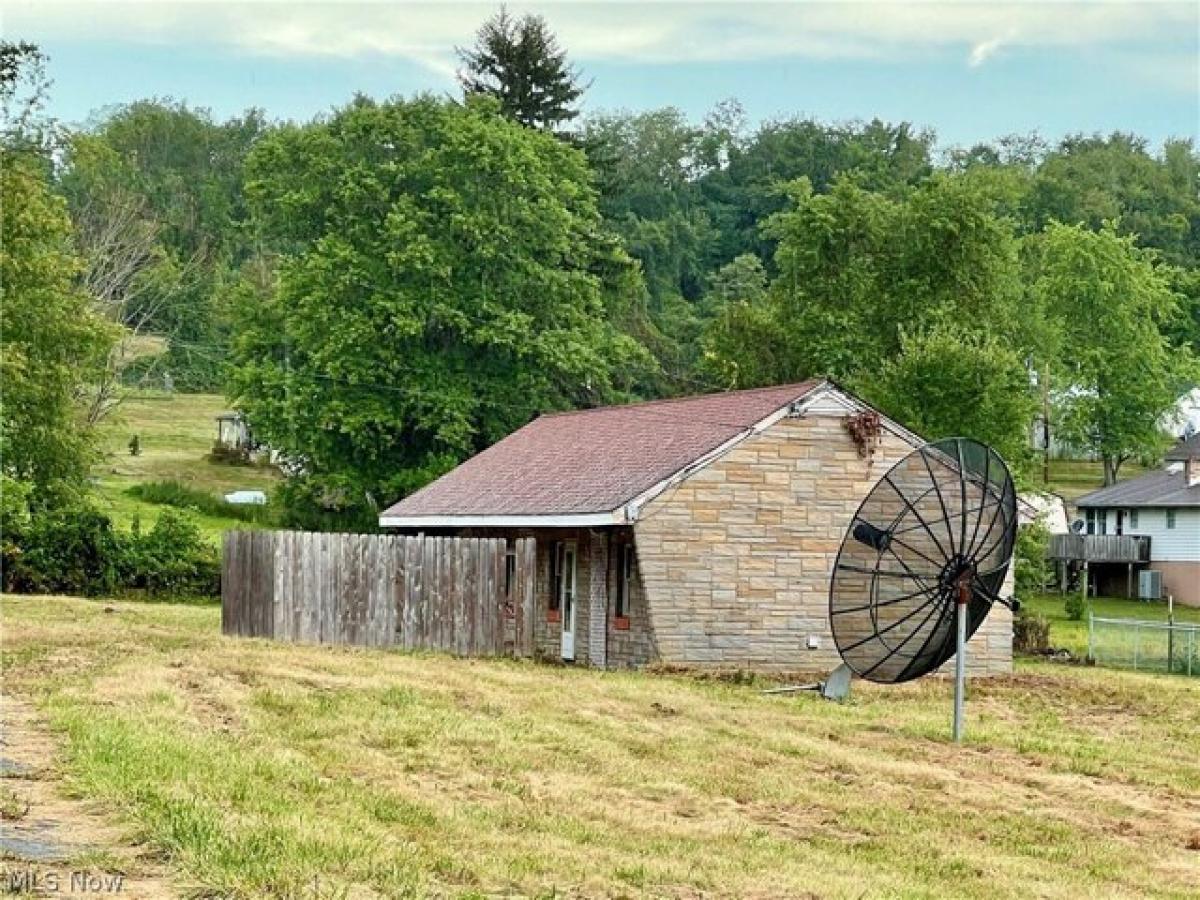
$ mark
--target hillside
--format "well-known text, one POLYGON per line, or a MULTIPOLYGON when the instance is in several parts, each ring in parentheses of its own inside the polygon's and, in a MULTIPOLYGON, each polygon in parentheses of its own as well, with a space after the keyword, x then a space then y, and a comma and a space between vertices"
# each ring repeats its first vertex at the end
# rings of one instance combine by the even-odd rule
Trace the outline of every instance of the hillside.
MULTIPOLYGON (((275 468, 255 466, 234 466, 212 462, 208 455, 216 436, 215 415, 229 407, 221 395, 142 392, 126 400, 103 426, 103 459, 96 472, 102 507, 124 528, 137 516, 145 527, 153 523, 162 507, 130 496, 125 492, 133 485, 161 481, 175 481, 218 497, 235 489, 258 489, 269 491, 280 479, 275 468), (133 434, 139 438, 140 456, 130 455, 129 444, 133 434)), ((246 527, 245 523, 231 517, 193 512, 202 529, 216 541, 226 528, 246 527)))
MULTIPOLYGON (((1042 481, 1040 465, 1035 467, 1034 474, 1036 479, 1035 486, 1040 490, 1047 490, 1060 496, 1067 502, 1069 509, 1073 509, 1073 504, 1078 498, 1103 486, 1104 480, 1102 463, 1098 461, 1054 459, 1050 461, 1049 473, 1050 477, 1048 482, 1042 481)), ((1119 480, 1128 480, 1145 473, 1148 469, 1130 460, 1121 466, 1119 480)))

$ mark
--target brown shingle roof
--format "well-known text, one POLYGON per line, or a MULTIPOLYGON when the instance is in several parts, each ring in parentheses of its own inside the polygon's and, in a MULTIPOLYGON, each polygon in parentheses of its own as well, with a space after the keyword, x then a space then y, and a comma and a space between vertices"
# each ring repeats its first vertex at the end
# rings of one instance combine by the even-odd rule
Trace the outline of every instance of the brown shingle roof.
POLYGON ((385 511, 380 518, 399 517, 564 515, 611 512, 792 402, 805 396, 821 382, 810 381, 796 384, 554 414, 543 415, 385 511))

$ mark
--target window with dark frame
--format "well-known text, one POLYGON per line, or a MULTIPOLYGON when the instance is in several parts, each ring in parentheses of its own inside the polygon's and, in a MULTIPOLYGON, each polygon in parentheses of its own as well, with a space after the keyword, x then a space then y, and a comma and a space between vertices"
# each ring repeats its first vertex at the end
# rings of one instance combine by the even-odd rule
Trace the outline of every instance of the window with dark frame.
POLYGON ((1135 530, 1138 526, 1138 509, 1131 509, 1129 512, 1129 527, 1135 530))
POLYGON ((629 613, 630 592, 633 574, 634 548, 631 544, 621 545, 618 557, 617 586, 614 614, 617 618, 627 618, 629 613))
POLYGON ((563 565, 562 560, 564 546, 562 542, 555 542, 550 545, 549 564, 549 609, 557 612, 560 608, 563 565))
POLYGON ((1176 510, 1172 509, 1166 509, 1166 527, 1169 531, 1175 529, 1176 525, 1176 510))
POLYGON ((516 564, 516 550, 514 541, 509 541, 506 552, 505 563, 505 588, 504 586, 505 596, 511 601, 513 598, 513 589, 515 580, 516 564))

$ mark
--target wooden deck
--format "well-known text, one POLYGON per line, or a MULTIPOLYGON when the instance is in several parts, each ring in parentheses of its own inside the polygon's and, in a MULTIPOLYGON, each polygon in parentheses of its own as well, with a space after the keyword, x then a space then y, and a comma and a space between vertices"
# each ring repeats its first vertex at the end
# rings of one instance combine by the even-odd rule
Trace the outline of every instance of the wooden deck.
POLYGON ((1079 561, 1093 563, 1138 563, 1150 561, 1150 536, 1111 535, 1055 534, 1050 536, 1047 554, 1049 559, 1079 561))

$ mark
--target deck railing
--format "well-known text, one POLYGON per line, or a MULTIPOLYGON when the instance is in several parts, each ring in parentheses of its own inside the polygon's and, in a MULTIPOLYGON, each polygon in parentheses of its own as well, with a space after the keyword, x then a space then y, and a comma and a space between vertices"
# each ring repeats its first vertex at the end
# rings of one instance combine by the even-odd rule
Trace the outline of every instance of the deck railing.
POLYGON ((1150 537, 1134 535, 1107 535, 1055 534, 1050 536, 1047 552, 1048 558, 1091 562, 1133 563, 1150 561, 1150 537))

